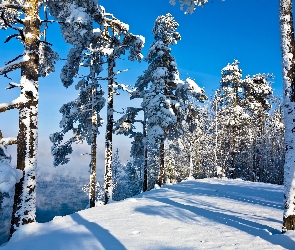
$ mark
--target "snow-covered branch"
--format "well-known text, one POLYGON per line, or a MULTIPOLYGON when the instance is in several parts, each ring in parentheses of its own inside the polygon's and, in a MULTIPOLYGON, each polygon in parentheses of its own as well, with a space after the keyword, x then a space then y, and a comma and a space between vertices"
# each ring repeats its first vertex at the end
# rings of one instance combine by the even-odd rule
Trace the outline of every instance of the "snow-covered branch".
POLYGON ((136 91, 136 89, 134 90, 135 89, 131 90, 133 89, 128 89, 128 85, 116 83, 115 82, 114 86, 119 89, 123 89, 122 90, 127 92, 128 94, 132 95, 132 93, 136 91))
POLYGON ((12 4, 5 3, 1 3, 0 5, 0 9, 3 8, 13 9, 17 10, 21 10, 23 11, 28 10, 28 7, 30 6, 26 5, 12 4))
POLYGON ((14 100, 10 102, 6 103, 4 103, 0 104, 0 113, 3 112, 13 109, 18 108, 25 103, 26 103, 27 99, 22 97, 19 97, 14 100))
POLYGON ((8 87, 4 88, 7 90, 17 87, 20 87, 20 84, 12 82, 10 82, 8 87))
POLYGON ((25 55, 20 58, 20 59, 12 61, 9 62, 11 63, 6 64, 4 67, 0 68, 0 75, 3 75, 8 73, 16 69, 21 67, 23 63, 29 60, 30 59, 29 55, 25 54, 25 55))
POLYGON ((7 138, 0 138, 0 144, 4 145, 5 146, 16 144, 17 144, 17 138, 13 137, 9 137, 7 138))

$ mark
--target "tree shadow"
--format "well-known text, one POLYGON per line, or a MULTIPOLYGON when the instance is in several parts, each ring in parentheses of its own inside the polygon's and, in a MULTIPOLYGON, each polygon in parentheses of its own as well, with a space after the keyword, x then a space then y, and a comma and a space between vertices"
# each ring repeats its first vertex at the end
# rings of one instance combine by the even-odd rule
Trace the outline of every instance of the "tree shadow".
POLYGON ((91 233, 104 248, 105 249, 111 249, 122 250, 126 249, 122 243, 117 239, 106 229, 105 229, 97 224, 98 223, 91 222, 83 218, 79 213, 76 213, 72 215, 71 216, 73 220, 87 228, 90 233, 91 231, 91 233))
POLYGON ((258 236, 263 239, 275 245, 280 245, 286 249, 290 249, 294 248, 295 242, 288 237, 284 235, 282 235, 280 231, 271 227, 255 222, 243 219, 236 216, 230 215, 223 213, 215 211, 211 211, 206 209, 194 206, 182 204, 178 202, 172 200, 168 198, 148 197, 154 200, 175 207, 171 210, 179 213, 183 213, 182 215, 180 214, 177 215, 173 214, 168 215, 166 211, 161 212, 158 207, 156 210, 155 207, 148 207, 150 206, 136 208, 136 211, 141 213, 153 215, 157 214, 164 217, 174 217, 181 218, 184 214, 184 218, 187 211, 197 215, 224 225, 232 227, 245 232, 249 234, 254 236, 258 236))
MULTIPOLYGON (((242 202, 250 203, 279 209, 283 209, 283 194, 281 189, 279 185, 271 185, 268 187, 264 185, 261 189, 255 186, 251 186, 253 183, 242 181, 243 185, 241 186, 239 182, 236 181, 231 183, 231 181, 225 181, 224 186, 221 180, 218 184, 208 183, 200 181, 188 181, 175 185, 167 186, 168 190, 173 190, 178 192, 182 192, 187 194, 217 197, 222 197, 242 202)), ((258 185, 257 183, 254 184, 258 185)))
POLYGON ((71 226, 66 225, 66 227, 55 230, 54 220, 48 223, 53 223, 53 225, 45 227, 40 227, 37 232, 30 235, 30 237, 26 237, 19 240, 13 241, 13 236, 11 242, 4 246, 3 245, 3 250, 12 250, 19 249, 17 250, 38 249, 46 250, 57 249, 76 249, 99 250, 111 249, 122 250, 126 250, 123 244, 108 231, 96 223, 90 222, 82 217, 80 214, 76 213, 70 216, 74 222, 72 226, 75 229, 71 230, 71 226))

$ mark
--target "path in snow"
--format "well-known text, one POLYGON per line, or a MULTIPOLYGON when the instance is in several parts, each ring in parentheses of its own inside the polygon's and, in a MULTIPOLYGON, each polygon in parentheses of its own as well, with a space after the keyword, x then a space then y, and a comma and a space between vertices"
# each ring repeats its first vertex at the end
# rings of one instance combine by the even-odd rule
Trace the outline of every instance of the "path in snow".
POLYGON ((120 202, 115 202, 108 205, 89 209, 64 217, 56 217, 53 221, 46 223, 35 223, 22 227, 13 237, 9 243, 0 249, 31 249, 72 249, 113 249, 117 250, 124 249, 254 249, 295 249, 295 232, 288 232, 284 235, 281 234, 282 219, 283 187, 276 185, 246 182, 238 180, 227 180, 205 179, 204 180, 188 181, 154 190, 120 202))

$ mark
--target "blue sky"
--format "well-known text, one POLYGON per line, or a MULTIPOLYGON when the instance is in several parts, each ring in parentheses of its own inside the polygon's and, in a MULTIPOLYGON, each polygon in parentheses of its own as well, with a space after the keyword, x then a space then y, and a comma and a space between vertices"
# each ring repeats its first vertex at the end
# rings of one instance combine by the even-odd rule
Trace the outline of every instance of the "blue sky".
MULTIPOLYGON (((240 66, 243 71, 243 76, 259 73, 272 73, 276 76, 273 85, 276 95, 282 94, 281 60, 278 10, 278 1, 270 0, 227 0, 223 2, 219 0, 211 1, 202 8, 198 8, 193 15, 186 15, 179 9, 179 5, 171 6, 168 0, 102 0, 98 2, 105 7, 106 11, 113 14, 119 19, 130 25, 130 31, 134 34, 143 35, 146 39, 146 44, 142 54, 146 55, 148 49, 153 40, 152 31, 154 20, 160 15, 171 13, 180 26, 178 30, 182 37, 178 44, 172 46, 172 53, 176 59, 182 78, 191 77, 204 89, 208 95, 212 95, 214 90, 219 87, 220 72, 222 68, 236 59, 240 61, 240 66)), ((59 79, 59 72, 65 61, 60 61, 57 65, 57 71, 46 78, 40 79, 39 128, 40 162, 44 165, 50 165, 52 159, 48 158, 50 147, 48 138, 49 134, 59 130, 58 124, 61 117, 58 111, 62 104, 74 99, 78 95, 73 86, 68 89, 64 88, 59 79)), ((130 68, 128 72, 120 75, 119 80, 123 83, 132 84, 148 65, 144 63, 130 63, 122 60, 118 65, 118 69, 130 68)), ((17 111, 10 111, 0 115, 0 128, 5 136, 17 136, 17 111)), ((48 36, 48 41, 54 44, 54 49, 60 54, 61 58, 65 58, 70 47, 62 41, 58 25, 49 25, 48 36)), ((1 56, 0 65, 18 55, 21 48, 16 41, 6 44, 1 44, 0 49, 1 56)), ((4 89, 8 84, 9 80, 0 77, 0 103, 14 99, 18 94, 18 90, 5 91, 4 89)), ((114 147, 122 148, 122 157, 126 159, 129 154, 125 139, 116 136, 114 147)), ((123 94, 115 97, 115 106, 119 111, 123 107, 129 106, 128 96, 123 94)), ((99 157, 102 165, 104 152, 103 151, 105 126, 101 130, 100 142, 101 141, 99 157)), ((7 32, 1 30, 0 35, 1 41, 5 40, 7 32)), ((19 72, 15 72, 12 76, 14 81, 18 81, 19 72)), ((78 153, 89 149, 86 145, 78 153)))

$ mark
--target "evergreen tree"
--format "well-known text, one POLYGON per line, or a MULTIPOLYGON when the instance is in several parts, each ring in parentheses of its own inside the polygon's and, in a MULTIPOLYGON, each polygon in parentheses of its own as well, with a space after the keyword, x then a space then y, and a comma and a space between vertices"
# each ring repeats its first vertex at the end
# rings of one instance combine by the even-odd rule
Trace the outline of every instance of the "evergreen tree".
POLYGON ((272 90, 270 86, 270 82, 267 75, 258 74, 252 77, 248 76, 242 80, 242 72, 239 68, 239 61, 233 63, 228 65, 221 71, 222 77, 220 82, 221 86, 216 92, 213 103, 213 107, 215 110, 215 115, 214 119, 215 123, 216 148, 215 152, 218 152, 216 164, 221 168, 221 175, 233 178, 241 178, 257 180, 261 177, 260 163, 259 162, 260 158, 257 154, 261 154, 261 146, 259 150, 256 143, 262 143, 263 131, 267 114, 271 107, 268 100, 272 94, 272 90), (251 145, 253 152, 249 154, 251 145), (247 164, 251 162, 251 167, 247 164))
POLYGON ((144 37, 131 34, 128 30, 129 26, 112 17, 112 19, 107 21, 108 25, 105 30, 105 33, 109 42, 108 41, 108 46, 104 49, 107 60, 108 66, 108 86, 107 109, 107 119, 105 141, 105 205, 112 199, 112 155, 112 139, 113 127, 114 123, 113 116, 114 89, 116 86, 124 89, 124 85, 116 83, 114 70, 115 66, 115 62, 120 56, 125 54, 125 52, 129 50, 129 55, 128 59, 132 61, 136 60, 140 61, 143 57, 141 53, 144 43, 144 37))
POLYGON ((133 96, 143 98, 142 107, 143 108, 146 121, 146 125, 148 142, 150 147, 155 147, 159 149, 160 161, 159 176, 157 181, 160 186, 163 184, 164 172, 164 142, 169 131, 177 121, 173 108, 174 104, 174 94, 179 77, 175 58, 170 53, 170 45, 175 43, 180 39, 180 35, 176 30, 178 26, 171 14, 167 14, 166 16, 160 16, 156 19, 153 30, 154 38, 155 40, 150 47, 146 60, 149 64, 148 69, 144 72, 143 76, 139 77, 135 86, 137 87, 137 91, 133 96))
POLYGON ((119 155, 119 149, 117 149, 113 157, 112 168, 112 182, 113 186, 112 190, 113 192, 112 196, 113 200, 118 201, 124 199, 124 184, 122 180, 123 174, 123 166, 120 160, 119 155))
POLYGON ((65 9, 60 2, 53 2, 50 7, 56 10, 54 14, 62 24, 61 27, 65 41, 75 46, 71 50, 68 56, 68 60, 62 70, 61 77, 63 83, 66 88, 73 83, 73 78, 77 75, 80 66, 90 67, 90 74, 77 84, 77 88, 81 89, 79 98, 62 107, 61 111, 65 119, 60 123, 63 128, 63 134, 70 130, 74 131, 74 137, 59 148, 59 145, 62 139, 61 134, 55 134, 50 138, 55 145, 52 152, 56 155, 57 163, 65 163, 69 160, 64 157, 72 152, 70 144, 72 142, 86 139, 88 143, 92 145, 91 176, 90 203, 90 207, 94 206, 95 194, 96 143, 97 127, 101 125, 101 120, 98 114, 104 104, 103 92, 97 82, 99 74, 102 70, 103 57, 106 59, 108 67, 108 76, 103 80, 108 80, 106 140, 106 160, 104 190, 105 190, 105 204, 111 199, 112 177, 111 163, 112 161, 112 140, 113 118, 113 99, 116 73, 114 72, 115 60, 129 50, 129 60, 139 60, 143 57, 140 52, 143 46, 144 39, 140 36, 135 36, 128 31, 129 26, 121 22, 112 15, 108 13, 100 6, 94 4, 94 2, 84 2, 79 1, 68 4, 65 9), (79 120, 80 127, 74 129, 73 124, 79 120), (101 27, 94 29, 93 22, 97 23, 101 27), (81 112, 81 108, 86 110, 81 112), (88 121, 83 119, 88 117, 88 121), (92 124, 88 123, 91 119, 92 124))
POLYGON ((103 58, 103 54, 102 49, 105 45, 105 38, 100 29, 93 29, 93 20, 102 23, 105 18, 100 7, 92 3, 86 2, 80 6, 75 3, 67 3, 62 11, 58 12, 60 5, 54 2, 50 7, 54 15, 57 15, 57 19, 62 22, 62 32, 65 40, 75 46, 70 52, 66 63, 62 70, 61 79, 65 87, 69 87, 73 83, 73 79, 78 73, 79 67, 85 67, 89 68, 89 74, 83 77, 76 85, 76 89, 80 91, 78 98, 62 106, 60 110, 63 116, 60 125, 62 131, 50 135, 50 139, 53 144, 51 152, 54 157, 54 165, 65 164, 70 160, 66 156, 72 153, 72 148, 71 144, 74 142, 79 143, 86 141, 91 147, 91 159, 90 166, 91 172, 90 176, 89 203, 90 207, 95 207, 96 177, 96 140, 99 133, 98 129, 102 124, 102 120, 99 115, 100 110, 104 107, 105 101, 101 87, 98 83, 98 77, 102 70, 103 58), (72 131, 74 135, 63 144, 61 144, 65 135, 68 131, 72 131), (74 126, 77 122, 77 127, 74 126))

